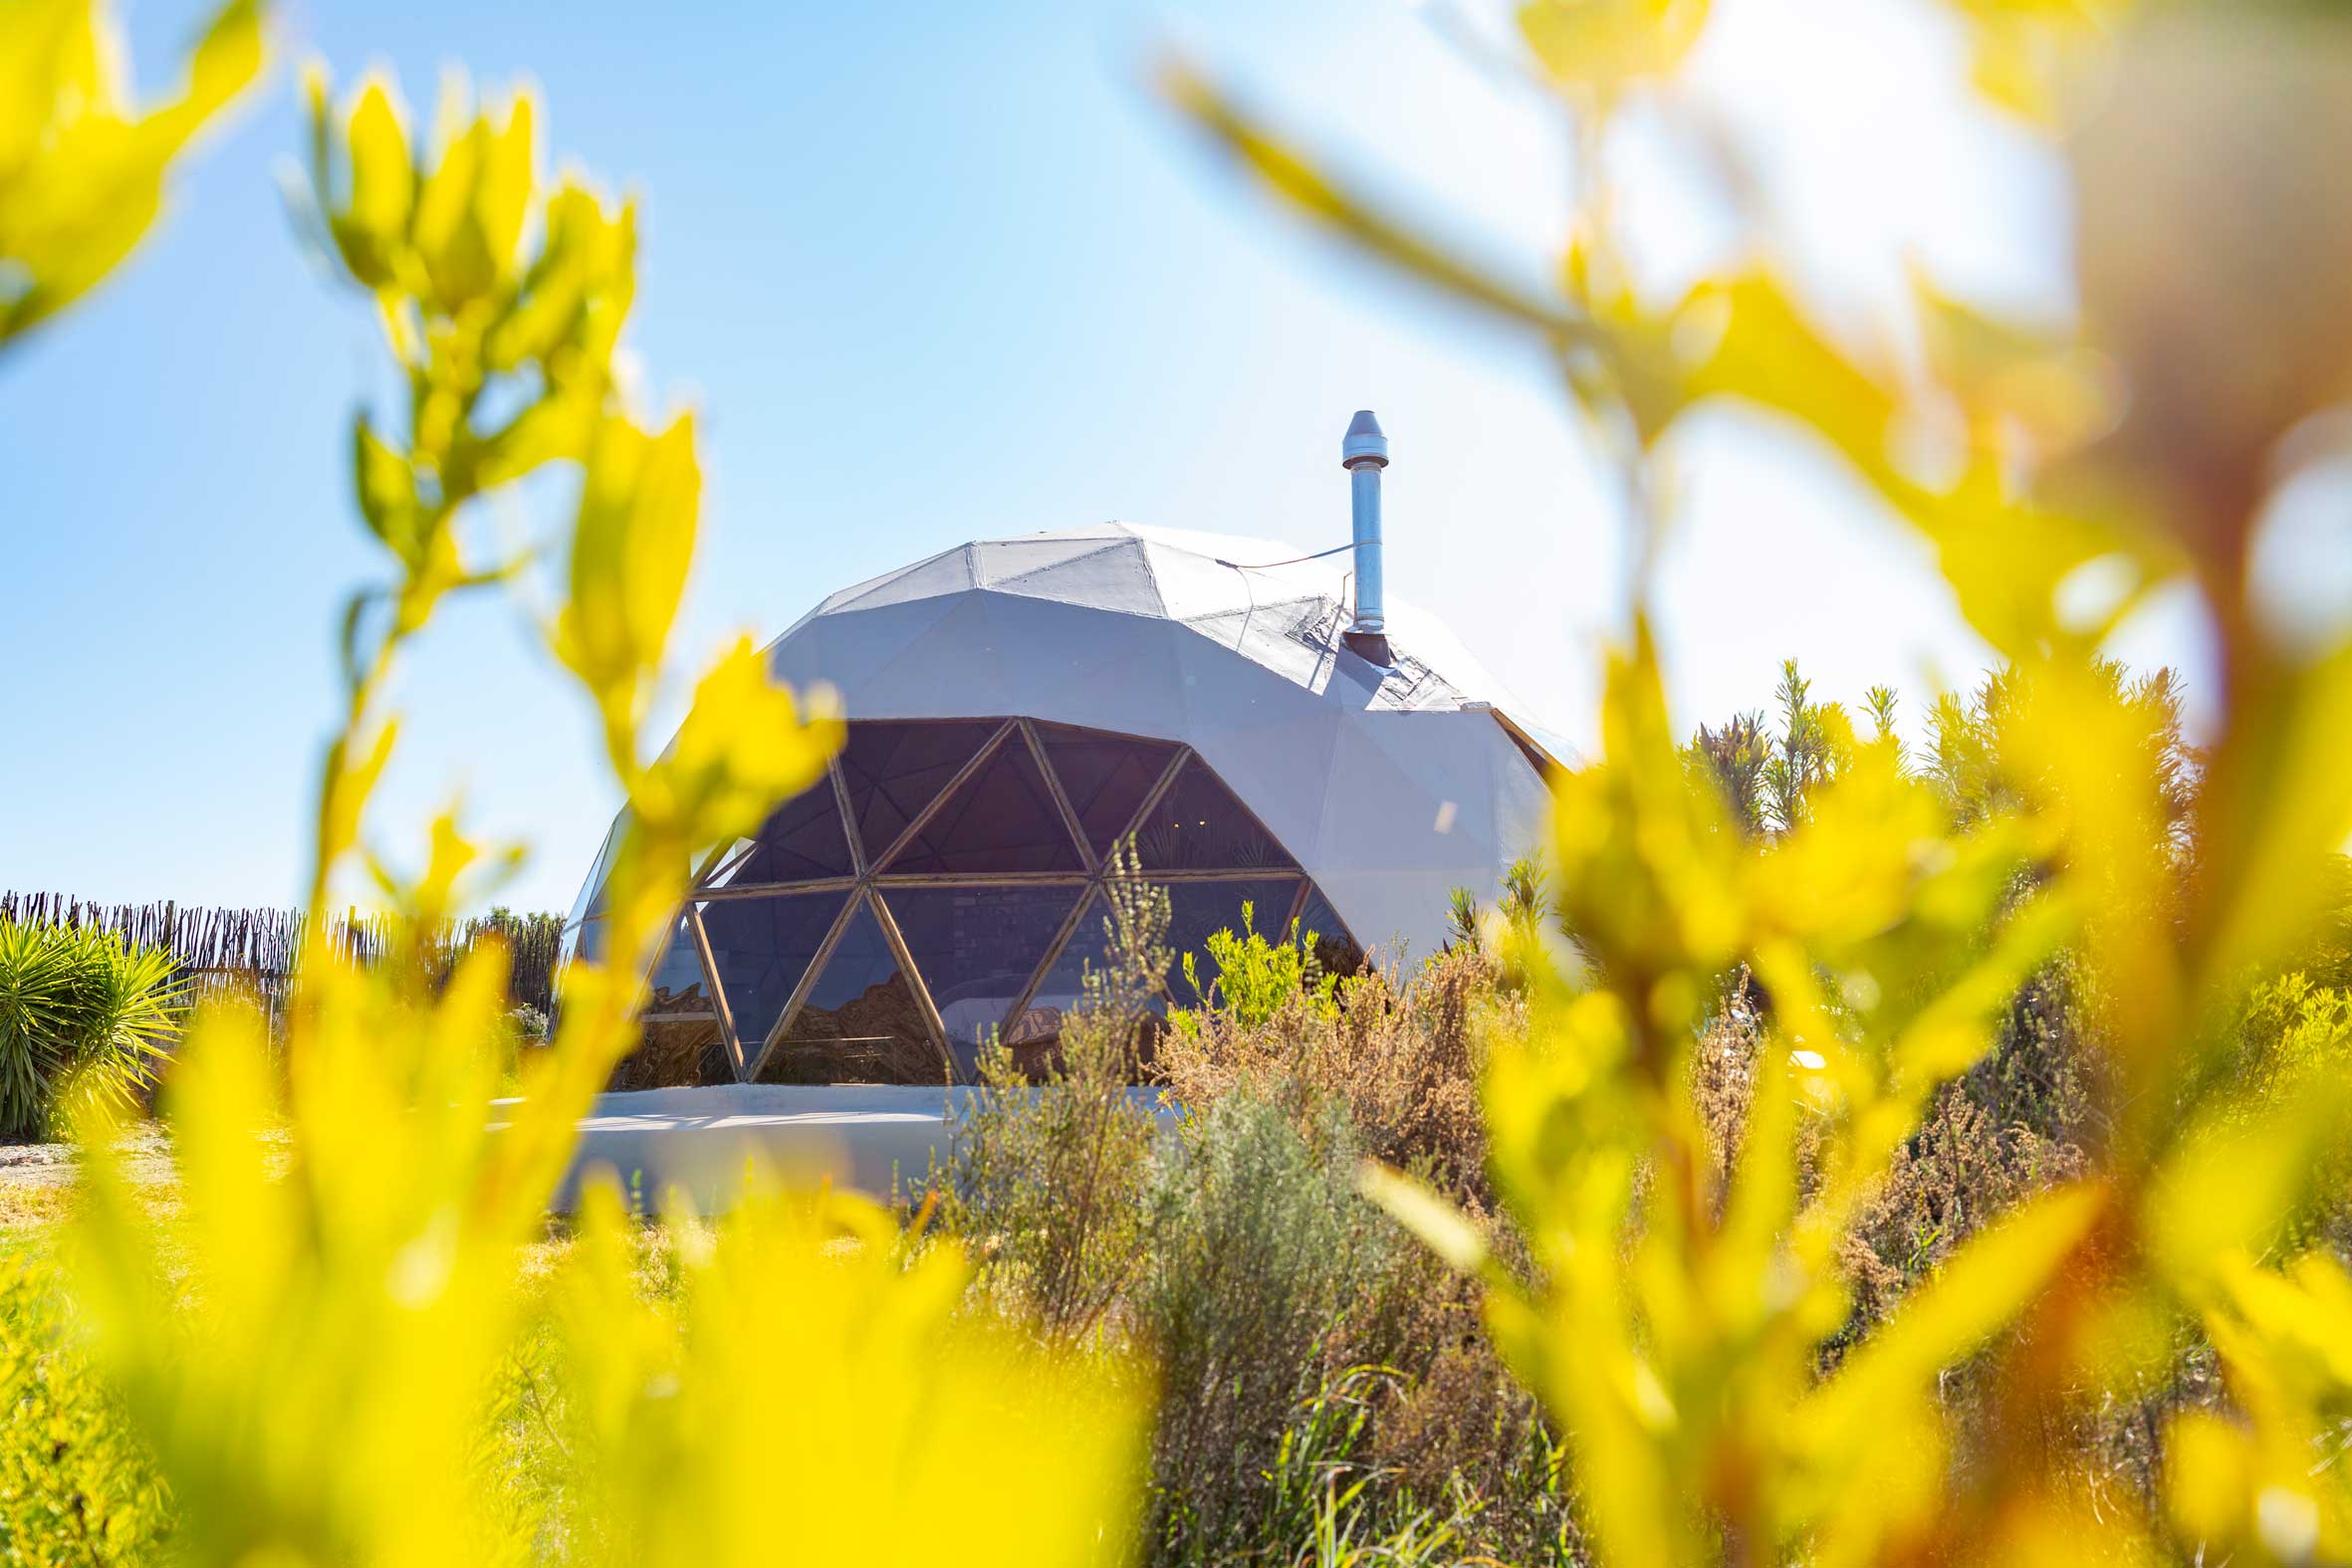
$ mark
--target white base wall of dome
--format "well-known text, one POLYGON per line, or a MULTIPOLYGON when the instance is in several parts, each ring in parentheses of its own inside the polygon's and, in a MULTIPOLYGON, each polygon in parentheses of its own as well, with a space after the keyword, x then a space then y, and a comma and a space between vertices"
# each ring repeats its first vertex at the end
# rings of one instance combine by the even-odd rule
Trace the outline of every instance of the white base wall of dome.
MULTIPOLYGON (((580 1143, 550 1208, 564 1214, 577 1208, 583 1183, 594 1173, 608 1173, 649 1210, 658 1212, 673 1191, 701 1215, 723 1213, 740 1200, 753 1169, 791 1187, 810 1188, 823 1182, 883 1199, 921 1187, 929 1171, 950 1161, 955 1125, 970 1113, 975 1089, 931 1086, 731 1084, 611 1093, 599 1096, 580 1127, 580 1143)), ((1164 1131, 1174 1126, 1176 1114, 1153 1089, 1131 1090, 1135 1105, 1159 1118, 1164 1131)))

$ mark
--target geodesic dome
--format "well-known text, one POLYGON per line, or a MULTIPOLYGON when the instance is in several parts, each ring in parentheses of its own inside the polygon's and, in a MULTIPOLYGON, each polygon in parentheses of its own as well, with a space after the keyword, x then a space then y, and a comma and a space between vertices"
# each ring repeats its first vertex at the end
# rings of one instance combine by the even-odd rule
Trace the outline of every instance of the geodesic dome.
MULTIPOLYGON (((1509 862, 1538 841, 1547 799, 1542 771, 1558 755, 1442 625, 1392 598, 1386 608, 1392 667, 1372 664, 1347 647, 1347 567, 1274 543, 1109 524, 959 547, 827 597, 766 650, 776 676, 800 688, 828 683, 842 695, 850 734, 824 780, 700 871, 674 940, 652 978, 646 1045, 706 1079, 937 1082, 950 1061, 963 1071, 992 1030, 1014 1044, 1050 1042, 1106 941, 1101 883, 1111 846, 1130 837, 1145 876, 1169 890, 1174 949, 1199 954, 1210 932, 1241 927, 1245 902, 1270 936, 1299 925, 1349 949, 1428 954, 1443 941, 1452 888, 1492 897, 1509 862)), ((573 942, 590 950, 616 823, 569 921, 573 942)))

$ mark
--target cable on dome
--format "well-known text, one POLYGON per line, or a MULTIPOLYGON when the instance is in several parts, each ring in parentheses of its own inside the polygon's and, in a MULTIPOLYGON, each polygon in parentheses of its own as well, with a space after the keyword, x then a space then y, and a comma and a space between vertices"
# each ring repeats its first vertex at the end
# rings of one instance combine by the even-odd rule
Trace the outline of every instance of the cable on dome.
POLYGON ((1328 550, 1310 555, 1273 562, 1248 564, 1235 562, 1221 558, 1213 558, 1215 563, 1237 570, 1262 570, 1319 560, 1354 549, 1354 542, 1350 542, 1328 550))

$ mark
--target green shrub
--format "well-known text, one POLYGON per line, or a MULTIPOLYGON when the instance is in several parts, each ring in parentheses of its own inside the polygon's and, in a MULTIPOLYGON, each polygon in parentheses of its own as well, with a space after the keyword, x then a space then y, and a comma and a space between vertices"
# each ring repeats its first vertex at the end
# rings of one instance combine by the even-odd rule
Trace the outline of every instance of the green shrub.
POLYGON ((1134 1304, 1162 1368, 1162 1400, 1153 1450, 1161 1561, 1221 1561, 1265 1539, 1269 1521, 1284 1535, 1272 1479, 1289 1413, 1320 1385, 1325 1344, 1346 1330, 1351 1310, 1400 1249, 1394 1228, 1353 1191, 1359 1150, 1343 1106, 1332 1100, 1305 1136, 1284 1109, 1245 1088, 1196 1113, 1155 1165, 1147 1198, 1152 1256, 1134 1304))
POLYGON ((69 1096, 86 1097, 118 1111, 127 1109, 152 1079, 153 1066, 175 1029, 181 994, 168 954, 135 947, 93 927, 24 923, 0 918, 0 1137, 19 1139, 49 1134, 69 1096))
POLYGON ((1165 940, 1171 908, 1165 891, 1135 879, 1131 855, 1108 885, 1109 959, 1101 970, 1089 966, 1057 1047, 1037 1060, 996 1039, 980 1055, 980 1086, 967 1116, 958 1124, 949 1168, 935 1182, 943 1228, 974 1239, 985 1262, 982 1283, 1007 1305, 1033 1313, 1048 1338, 1072 1339, 1091 1332, 1134 1285, 1143 1259, 1143 1185, 1155 1141, 1155 1117, 1131 1087, 1170 956, 1165 940))
POLYGON ((1294 998, 1304 997, 1318 1012, 1334 1011, 1332 995, 1338 976, 1325 973, 1316 953, 1320 933, 1300 930, 1296 921, 1281 942, 1271 942, 1254 928, 1255 904, 1243 903, 1243 933, 1237 936, 1229 927, 1210 934, 1204 943, 1217 971, 1205 988, 1199 979, 1197 955, 1187 951, 1182 958, 1182 973, 1198 1004, 1197 1009, 1171 1008, 1169 1018, 1178 1035, 1198 1035, 1202 1014, 1222 1009, 1247 1028, 1263 1024, 1294 998))

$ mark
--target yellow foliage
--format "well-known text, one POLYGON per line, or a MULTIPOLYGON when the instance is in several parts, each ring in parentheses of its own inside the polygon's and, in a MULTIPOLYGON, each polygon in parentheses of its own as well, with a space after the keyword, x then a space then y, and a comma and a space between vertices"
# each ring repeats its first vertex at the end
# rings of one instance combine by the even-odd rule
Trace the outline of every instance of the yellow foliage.
MULTIPOLYGON (((1533 1284, 1506 1274, 1432 1195, 1385 1175, 1365 1188, 1442 1254, 1484 1275, 1495 1338, 1566 1430, 1603 1561, 2145 1561, 2168 1529, 2211 1560, 2341 1558, 2348 1493, 2314 1447, 2352 1391, 2340 1351, 2347 1288, 2333 1263, 2264 1261, 2352 1102, 2352 1041, 2342 1029, 2255 1088, 2232 1085, 2227 1025, 2248 981, 2307 941, 2351 832, 2352 644, 2286 652, 2248 593, 2248 552, 2283 435, 2346 391, 2341 278, 2350 205, 2327 170, 2352 61, 2345 25, 2243 9, 2173 8, 2142 22, 2119 0, 1954 0, 1976 87, 2045 128, 2066 114, 2068 86, 2111 34, 2121 38, 2098 119, 2054 151, 2074 159, 2085 224, 2081 323, 1999 321, 1916 279, 1916 352, 1838 341, 1767 266, 1741 258, 1660 309, 1631 285, 1604 166, 1583 169, 1555 300, 1526 300, 1380 216, 1196 77, 1177 102, 1307 212, 1408 273, 1539 332, 1638 501, 1666 489, 1658 458, 1692 409, 1726 399, 1793 423, 1832 452, 1934 551, 1961 611, 2010 664, 1990 768, 2012 803, 1950 816, 1886 740, 1836 744, 1845 766, 1777 842, 1745 843, 1679 766, 1641 606, 1602 696, 1603 760, 1560 782, 1553 823, 1561 904, 1590 975, 1534 986, 1528 1038, 1497 1042, 1486 1092, 1496 1180, 1533 1247, 1533 1284), (1833 1245, 1940 1084, 1981 1058, 2017 988, 2063 947, 2092 975, 2102 1075, 2094 1177, 2047 1193, 1960 1248, 1908 1304, 1824 1379, 1815 1364, 1848 1312, 1833 1245), (2055 1435, 2126 1380, 2186 1320, 2221 1351, 2233 1417, 2179 1422, 2165 1519, 2115 1518, 2055 1435), (2184 833, 2134 703, 2098 659, 2102 642, 2158 586, 2186 582, 2220 635, 2224 718, 2184 833), (1718 1193, 1687 1094, 1696 1022, 1732 965, 1761 982, 1771 1018, 1737 1176, 1718 1193), (1964 1483, 1935 1383, 1953 1364, 1990 1353, 1998 1363, 1978 1472, 1964 1483)), ((1522 12, 1528 48, 1586 149, 1603 144, 1624 83, 1665 73, 1693 47, 1702 8, 1558 3, 1522 12)))
MULTIPOLYGON (((437 1564, 535 1559, 546 1545, 515 1524, 484 1461, 490 1395, 528 1332, 521 1263, 573 1149, 578 1119, 633 1040, 644 972, 674 919, 693 852, 747 832, 822 774, 843 731, 825 694, 803 706, 741 639, 704 674, 674 745, 649 763, 644 733, 691 561, 702 483, 690 417, 642 427, 611 362, 633 290, 634 220, 577 183, 539 187, 528 93, 477 114, 457 83, 419 159, 391 85, 371 79, 339 111, 311 74, 316 216, 351 282, 370 295, 410 393, 397 419, 356 419, 353 495, 389 579, 353 597, 346 618, 347 709, 321 776, 315 890, 362 861, 397 917, 395 949, 363 966, 320 941, 304 953, 279 1043, 253 1011, 207 1009, 184 1041, 167 1100, 186 1203, 159 1213, 115 1167, 109 1127, 84 1127, 94 1197, 70 1259, 96 1362, 120 1389, 175 1500, 179 1546, 189 1562, 437 1564), (572 965, 554 1047, 523 1062, 521 1096, 490 1110, 515 1050, 503 1021, 505 953, 483 947, 437 988, 428 980, 424 940, 520 853, 478 849, 444 816, 413 876, 363 853, 368 801, 398 732, 384 694, 401 652, 451 592, 501 582, 522 562, 463 560, 460 515, 486 492, 556 460, 585 470, 569 533, 570 586, 547 635, 591 706, 632 823, 613 863, 603 962, 572 965), (481 421, 486 401, 522 410, 495 427, 481 421)), ((1133 1540, 1142 1409, 1134 1373, 1023 1349, 957 1314, 968 1272, 953 1246, 905 1244, 887 1214, 849 1200, 757 1198, 707 1235, 681 1216, 677 1315, 642 1292, 617 1196, 598 1187, 556 1283, 577 1490, 561 1524, 582 1561, 1123 1561, 1133 1540)))
MULTIPOLYGON (((1775 838, 1744 835, 1676 747, 1644 605, 1607 667, 1601 760, 1560 780, 1552 833, 1562 910, 1589 965, 1571 978, 1529 958, 1527 1029, 1494 1042, 1484 1091, 1494 1178, 1529 1251, 1508 1265, 1467 1219, 1397 1172, 1367 1174, 1364 1190, 1483 1285, 1489 1332, 1564 1433, 1601 1561, 1988 1562, 2341 1559, 2352 1550, 2352 1489, 2314 1455, 2352 1395, 2352 1277, 2280 1237, 2352 1101, 2352 1022, 2311 1009, 2252 1093, 2229 1040, 2250 979, 2304 940, 2352 826, 2352 645, 2286 652, 2246 585, 2273 442, 2343 389, 2333 314, 2288 362, 2250 353, 2201 437, 2162 327, 2195 303, 2113 230, 2092 237, 2081 331, 1999 324, 1922 287, 1919 364, 1835 340, 1770 270, 1743 261, 1657 310, 1626 284, 1606 190, 1588 180, 1556 300, 1528 298, 1381 215, 1181 67, 1168 90, 1281 194, 1400 266, 1539 334, 1626 472, 1629 496, 1657 494, 1659 456, 1691 409, 1728 399, 1808 430, 1935 551, 1961 610, 2010 662, 2008 703, 1982 761, 2006 783, 1999 801, 1951 811, 1885 734, 1865 743, 1828 718, 1835 770, 1775 838), (1983 1058, 2017 988, 2064 948, 2093 976, 2101 1111, 2089 1175, 2041 1192, 1956 1249, 1875 1332, 1857 1339, 1837 1244, 1942 1084, 1983 1058), (2186 840, 2132 701, 2096 658, 2121 615, 2166 580, 2185 581, 2220 639, 2222 717, 2186 840), (2065 1433, 2185 1327, 2220 1357, 2226 1407, 2169 1423, 2162 1506, 2143 1517, 2102 1507, 2065 1433), (1697 1026, 1736 966, 1769 995, 1769 1020, 1734 1174, 1720 1183, 1691 1097, 1697 1026), (1940 1385, 1964 1367, 1985 1383, 1981 1430, 1955 1431, 1940 1385), (2087 612, 2068 590, 2090 569, 2124 585, 2087 612)), ((172 1093, 186 1212, 151 1214, 91 1137, 95 1202, 73 1263, 95 1344, 158 1455, 194 1561, 454 1562, 517 1556, 472 1461, 486 1389, 518 1335, 517 1250, 539 1225, 581 1111, 632 1037, 631 1010, 696 856, 817 778, 842 731, 828 699, 779 689, 747 639, 720 655, 670 750, 647 763, 643 733, 689 568, 700 487, 691 420, 648 421, 613 371, 633 288, 634 217, 576 182, 541 191, 528 92, 478 112, 459 82, 421 148, 389 84, 368 80, 340 108, 313 75, 314 192, 321 240, 375 306, 410 392, 396 419, 354 425, 353 498, 390 573, 346 614, 347 709, 320 779, 316 890, 360 858, 368 798, 397 733, 383 693, 400 651, 452 592, 502 581, 521 562, 465 560, 456 520, 485 491, 562 460, 585 475, 551 646, 584 687, 628 805, 603 963, 573 968, 560 1034, 497 1129, 481 1113, 499 1073, 500 955, 481 953, 436 994, 412 951, 363 970, 323 947, 306 955, 279 1056, 254 1015, 216 1010, 197 1024, 172 1093)), ((1142 1424, 1131 1373, 1016 1347, 960 1312, 965 1263, 860 1203, 759 1193, 712 1232, 676 1222, 677 1304, 646 1300, 618 1196, 601 1188, 556 1289, 583 1488, 570 1527, 581 1553, 617 1561, 1123 1559, 1130 1551, 1142 1424)), ((1697 0, 1537 0, 1520 16, 1533 63, 1594 145, 1629 86, 1670 74, 1709 20, 1697 0)), ((1975 79, 2000 101, 2048 112, 2052 78, 2122 10, 2086 0, 1964 0, 1975 79)), ((421 874, 376 876, 415 932, 463 901, 487 857, 443 821, 421 874)), ((41 182, 9 184, 47 120, 0 122, 0 237, 56 229, 41 182)), ((100 82, 96 33, 71 7, 35 61, 44 81, 100 82)), ((168 126, 189 127, 241 79, 226 19, 168 126)), ((93 277, 87 259, 34 270, 48 311, 93 277)), ((2205 126, 2246 84, 2193 76, 2205 126)), ((2318 261, 2333 257, 2343 212, 2322 204, 2318 261)), ((118 233, 69 254, 119 256, 118 233)))
POLYGON ((257 0, 231 0, 212 17, 189 54, 186 86, 178 97, 143 110, 130 103, 124 52, 108 7, 96 0, 8 0, 0 9, 0 347, 79 300, 127 256, 160 212, 168 168, 193 137, 252 82, 264 65, 263 9, 257 0))
POLYGON ((1518 9, 1518 23, 1528 46, 1548 76, 1563 88, 1590 91, 1605 98, 1640 80, 1670 75, 1704 30, 1711 0, 1529 0, 1518 9))
POLYGON ((828 1193, 794 1198, 756 1190, 706 1235, 675 1226, 680 1298, 674 1316, 646 1302, 634 1281, 635 1254, 620 1195, 608 1183, 591 1190, 580 1225, 582 1254, 561 1285, 559 1309, 573 1371, 574 1438, 594 1534, 585 1558, 615 1563, 752 1564, 778 1561, 1115 1565, 1130 1556, 1138 1524, 1131 1481, 1142 1459, 1143 1420, 1113 1367, 1048 1354, 1010 1329, 961 1312, 970 1271, 955 1243, 932 1243, 910 1256, 896 1218, 862 1200, 828 1193))

